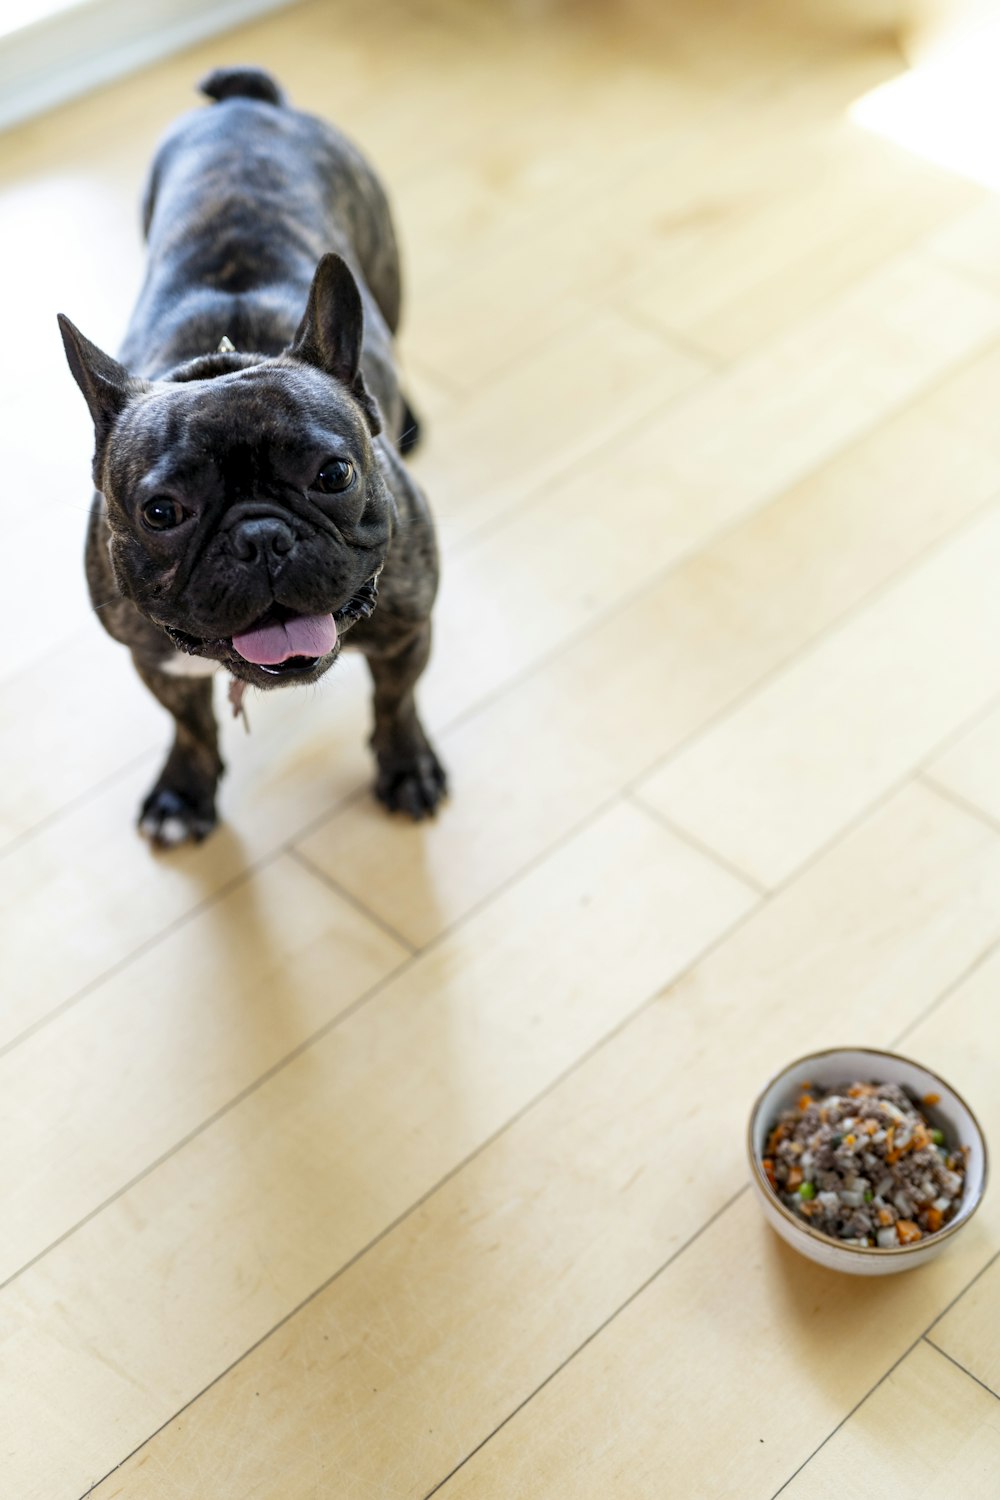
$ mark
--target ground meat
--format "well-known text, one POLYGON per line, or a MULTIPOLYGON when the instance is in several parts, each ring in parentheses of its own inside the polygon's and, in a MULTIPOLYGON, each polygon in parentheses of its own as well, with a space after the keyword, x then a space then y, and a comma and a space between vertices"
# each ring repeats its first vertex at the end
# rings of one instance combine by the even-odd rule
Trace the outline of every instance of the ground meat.
MULTIPOLYGON (((840 1241, 880 1248, 912 1243, 940 1230, 953 1216, 961 1199, 965 1170, 965 1149, 947 1141, 898 1084, 854 1083, 823 1092, 804 1084, 796 1108, 784 1111, 770 1132, 762 1164, 769 1183, 786 1207, 817 1230, 840 1241)), ((939 1101, 930 1094, 922 1103, 929 1109, 939 1101)))

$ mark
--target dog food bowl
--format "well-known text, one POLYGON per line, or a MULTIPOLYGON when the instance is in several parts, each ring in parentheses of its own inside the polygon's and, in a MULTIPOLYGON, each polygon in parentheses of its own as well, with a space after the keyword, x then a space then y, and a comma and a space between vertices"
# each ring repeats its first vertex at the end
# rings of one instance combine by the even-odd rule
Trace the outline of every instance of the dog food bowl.
POLYGON ((820 1265, 853 1275, 889 1275, 924 1264, 943 1250, 966 1226, 982 1201, 988 1174, 987 1144, 974 1113, 953 1087, 929 1069, 895 1053, 866 1048, 840 1048, 811 1053, 792 1062, 766 1084, 753 1105, 748 1123, 747 1144, 753 1189, 767 1221, 792 1248, 820 1265), (918 1101, 931 1094, 940 1099, 928 1112, 951 1144, 968 1148, 963 1192, 954 1216, 939 1230, 911 1244, 882 1248, 844 1243, 819 1232, 787 1208, 769 1184, 762 1165, 765 1142, 781 1111, 794 1106, 806 1079, 815 1090, 858 1081, 897 1083, 918 1101))

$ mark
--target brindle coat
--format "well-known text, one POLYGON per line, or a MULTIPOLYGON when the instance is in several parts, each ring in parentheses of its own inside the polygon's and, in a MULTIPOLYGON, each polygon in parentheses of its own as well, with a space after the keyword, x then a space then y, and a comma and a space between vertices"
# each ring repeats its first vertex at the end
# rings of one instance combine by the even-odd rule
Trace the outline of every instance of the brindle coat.
POLYGON ((339 637, 335 650, 302 671, 292 662, 290 680, 312 682, 329 668, 345 636, 365 653, 373 675, 376 792, 386 805, 419 818, 433 811, 444 791, 445 776, 419 722, 413 688, 427 661, 438 569, 434 533, 426 502, 398 456, 416 442, 417 426, 400 388, 392 351, 400 306, 400 267, 388 205, 377 178, 352 144, 327 123, 290 108, 275 81, 256 69, 216 71, 200 87, 216 103, 179 119, 159 147, 144 200, 149 268, 117 362, 60 319, 70 363, 95 422, 94 497, 85 562, 92 600, 105 629, 130 648, 140 678, 174 717, 176 734, 168 759, 140 812, 140 827, 158 844, 202 838, 215 824, 215 790, 222 769, 211 697, 210 663, 221 663, 237 680, 267 689, 284 680, 242 659, 230 639, 276 607, 290 613, 334 613, 339 637), (316 467, 331 456, 354 475, 346 494, 317 493, 316 467), (143 524, 152 495, 184 518, 163 531, 143 524))

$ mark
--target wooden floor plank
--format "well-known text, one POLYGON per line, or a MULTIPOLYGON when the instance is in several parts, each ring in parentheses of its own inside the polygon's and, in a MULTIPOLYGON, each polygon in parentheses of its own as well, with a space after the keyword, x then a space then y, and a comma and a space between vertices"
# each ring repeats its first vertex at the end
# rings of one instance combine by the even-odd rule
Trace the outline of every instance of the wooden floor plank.
POLYGON ((165 752, 169 739, 167 718, 149 695, 136 692, 136 677, 126 651, 113 647, 94 624, 84 618, 77 635, 67 638, 39 662, 31 663, 0 686, 0 756, 5 765, 17 767, 17 774, 0 783, 0 850, 58 815, 161 742, 165 752), (44 754, 36 753, 36 746, 45 746, 44 754))
MULTIPOLYGON (((1000 1263, 995 1262, 932 1328, 930 1335, 936 1345, 1000 1397, 1000 1351, 996 1334, 1000 1321, 1000 1263)), ((970 1026, 958 1041, 964 1058, 981 1049, 991 1056, 995 1027, 997 985, 1000 980, 1000 954, 993 954, 966 982, 963 988, 970 1026)), ((987 1131, 988 1145, 994 1149, 995 1138, 987 1131)), ((973 1105, 977 1112, 984 1101, 977 1098, 973 1105)))
MULTIPOLYGON (((548 210, 520 219, 516 192, 514 223, 487 220, 476 232, 468 259, 434 275, 419 272, 409 334, 433 364, 473 391, 507 365, 524 364, 544 340, 568 326, 581 302, 630 306, 698 346, 703 325, 705 347, 730 359, 788 327, 805 312, 916 240, 923 230, 962 213, 983 191, 915 162, 902 164, 891 148, 846 126, 841 107, 896 67, 888 48, 826 51, 808 67, 792 70, 754 98, 754 131, 745 130, 748 77, 724 100, 692 90, 691 80, 660 69, 641 127, 638 117, 648 84, 644 70, 629 76, 631 131, 623 131, 616 90, 603 83, 574 133, 570 153, 549 139, 521 174, 507 167, 517 186, 547 180, 548 210), (783 281, 821 234, 824 254, 808 261, 782 319, 775 298, 737 294, 763 275, 762 258, 788 257, 783 281), (706 316, 729 296, 731 326, 753 306, 770 305, 772 317, 727 343, 706 316), (466 332, 499 294, 507 313, 489 340, 470 345, 466 332), (892 217, 871 212, 878 190, 873 177, 896 198, 892 217), (823 213, 808 195, 823 192, 823 213), (605 179, 599 195, 591 190, 598 175, 605 179)), ((423 201, 415 206, 418 226, 428 211, 423 201)))
POLYGON ((839 1500, 851 1486, 886 1495, 935 1496, 959 1493, 971 1500, 993 1500, 1000 1463, 1000 1403, 926 1342, 922 1340, 782 1491, 786 1500, 839 1500))
MULTIPOLYGON (((772 497, 832 456, 962 360, 985 348, 1000 333, 1000 302, 924 257, 903 256, 829 301, 787 333, 677 401, 660 426, 662 449, 661 483, 665 492, 677 489, 709 505, 721 489, 747 506, 772 497)), ((543 385, 553 393, 559 424, 551 446, 569 464, 579 452, 582 430, 570 399, 579 379, 593 388, 593 367, 585 353, 585 332, 547 348, 526 372, 515 367, 438 424, 433 448, 423 457, 419 470, 453 534, 465 534, 503 511, 511 502, 511 482, 525 495, 556 475, 559 468, 536 462, 546 413, 540 406, 543 385), (518 441, 494 421, 497 400, 517 390, 518 441), (561 346, 566 354, 553 390, 551 374, 561 346), (519 431, 530 410, 526 439, 519 431)), ((636 416, 662 405, 662 393, 639 390, 636 384, 636 416)), ((680 369, 667 382, 676 392, 685 378, 680 369)), ((600 421, 615 422, 613 410, 600 421)))
POLYGON ((547 344, 528 364, 498 375, 436 424, 432 449, 414 467, 426 484, 446 540, 463 536, 500 516, 571 465, 701 380, 709 366, 694 355, 670 348, 662 336, 631 324, 620 316, 581 305, 571 331, 547 344), (601 349, 599 379, 594 362, 594 348, 601 349))
POLYGON ((1000 779, 996 773, 1000 761, 1000 708, 986 715, 952 746, 929 764, 928 773, 931 780, 952 794, 981 809, 986 816, 1000 822, 1000 779))
MULTIPOLYGON (((585 1339, 717 1213, 744 1181, 741 1128, 751 1094, 773 1065, 771 1036, 781 1031, 788 1054, 849 1034, 860 1042, 883 1043, 933 1000, 1000 926, 991 898, 1000 872, 1000 838, 930 794, 913 788, 702 960, 357 1263, 98 1489, 97 1500, 178 1500, 196 1484, 224 1486, 236 1448, 254 1496, 298 1500, 314 1493, 319 1471, 311 1434, 324 1432, 324 1457, 345 1493, 420 1497, 488 1437, 585 1339), (893 878, 904 863, 910 879, 893 878)), ((665 1319, 654 1334, 653 1366, 683 1362, 692 1354, 665 1319)), ((702 1408, 706 1427, 718 1424, 719 1395, 702 1408)), ((569 1481, 542 1494, 576 1493, 569 1481)), ((683 1252, 698 1264, 698 1243, 683 1252)))
POLYGON ((977 283, 995 293, 1000 292, 1000 208, 994 195, 990 195, 983 203, 958 216, 929 239, 927 249, 932 257, 953 269, 966 273, 977 283))
POLYGON ((652 775, 641 787, 641 797, 767 886, 777 884, 877 798, 994 700, 1000 681, 1000 597, 994 584, 1000 561, 1000 511, 993 510, 806 654, 652 775))
POLYGON ((670 415, 649 417, 630 433, 627 444, 612 440, 485 533, 447 555, 435 624, 439 642, 421 698, 440 725, 533 666, 543 654, 594 628, 605 612, 620 606, 669 567, 706 548, 700 569, 708 575, 753 572, 761 609, 797 578, 804 596, 850 586, 838 600, 858 599, 1000 492, 1000 444, 991 437, 1000 369, 1000 351, 989 351, 888 419, 739 527, 748 499, 738 483, 693 495, 688 485, 663 485, 664 455, 674 434, 670 415), (773 568, 785 562, 790 576, 780 581, 773 568), (715 537, 729 526, 736 528, 728 540, 715 537))
POLYGON ((358 1000, 404 961, 409 952, 296 862, 285 857, 259 871, 177 933, 105 981, 83 1004, 70 1008, 0 1060, 0 1151, 6 1203, 0 1257, 0 1281, 5 1280, 186 1135, 358 1000))
MULTIPOLYGON (((931 1335, 935 1344, 993 1392, 1000 1400, 1000 1353, 997 1346, 996 1331, 1000 1317, 1000 1263, 995 1262, 959 1300, 934 1327, 931 1335)), ((995 986, 1000 965, 994 964, 991 968, 991 978, 995 986)))
POLYGON ((977 294, 973 300, 958 278, 916 255, 901 258, 828 301, 821 309, 675 407, 665 431, 663 485, 679 484, 709 499, 721 487, 738 487, 751 504, 790 485, 848 442, 866 432, 955 363, 983 348, 996 336, 1000 303, 977 294))
POLYGON ((740 357, 792 326, 825 298, 841 291, 904 248, 930 234, 932 254, 938 247, 935 225, 946 224, 939 237, 944 242, 954 221, 963 222, 982 191, 944 172, 933 173, 926 165, 866 135, 842 117, 824 121, 824 131, 787 163, 787 180, 777 175, 772 161, 765 183, 731 188, 728 176, 713 177, 709 204, 659 244, 651 238, 641 266, 620 294, 624 305, 634 307, 662 327, 727 360, 740 357), (894 210, 890 216, 879 211, 887 192, 892 194, 894 210))

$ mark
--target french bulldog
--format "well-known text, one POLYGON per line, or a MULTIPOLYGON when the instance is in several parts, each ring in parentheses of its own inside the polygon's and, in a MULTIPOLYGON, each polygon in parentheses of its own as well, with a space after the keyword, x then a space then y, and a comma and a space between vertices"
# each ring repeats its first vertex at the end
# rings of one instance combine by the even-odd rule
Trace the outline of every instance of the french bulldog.
POLYGON ((429 655, 439 560, 427 501, 400 459, 418 439, 418 425, 400 386, 392 349, 400 311, 400 265, 390 212, 378 179, 355 147, 328 123, 291 107, 277 82, 258 68, 214 71, 199 87, 212 102, 177 120, 157 150, 142 206, 149 264, 118 360, 101 351, 60 314, 59 321, 69 366, 88 404, 95 428, 94 496, 85 551, 91 604, 111 636, 129 647, 139 677, 175 720, 174 744, 138 815, 140 830, 159 847, 203 839, 217 823, 216 792, 221 772, 211 675, 229 673, 235 710, 247 684, 263 690, 314 683, 330 669, 345 644, 364 652, 374 681, 375 793, 386 806, 418 819, 433 813, 446 788, 445 774, 418 717, 413 691, 429 655))

